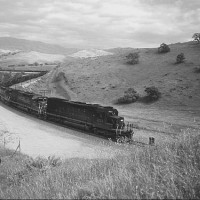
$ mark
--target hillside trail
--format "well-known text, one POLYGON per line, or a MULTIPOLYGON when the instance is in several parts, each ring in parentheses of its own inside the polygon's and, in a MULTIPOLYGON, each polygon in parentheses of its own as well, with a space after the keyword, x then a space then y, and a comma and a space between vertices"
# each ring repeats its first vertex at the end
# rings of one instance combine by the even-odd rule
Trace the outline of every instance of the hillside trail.
POLYGON ((51 97, 58 97, 63 98, 69 100, 71 100, 73 97, 73 101, 75 99, 77 99, 77 95, 71 91, 69 85, 65 76, 65 75, 59 72, 58 67, 57 67, 53 69, 48 77, 47 83, 47 87, 50 91, 51 89, 51 97))

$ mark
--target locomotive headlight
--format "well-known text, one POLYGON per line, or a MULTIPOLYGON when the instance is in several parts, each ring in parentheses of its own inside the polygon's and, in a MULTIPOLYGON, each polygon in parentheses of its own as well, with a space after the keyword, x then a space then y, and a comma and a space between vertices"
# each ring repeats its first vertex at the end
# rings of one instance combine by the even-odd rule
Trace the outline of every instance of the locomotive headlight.
POLYGON ((121 123, 122 122, 125 120, 121 119, 121 123))

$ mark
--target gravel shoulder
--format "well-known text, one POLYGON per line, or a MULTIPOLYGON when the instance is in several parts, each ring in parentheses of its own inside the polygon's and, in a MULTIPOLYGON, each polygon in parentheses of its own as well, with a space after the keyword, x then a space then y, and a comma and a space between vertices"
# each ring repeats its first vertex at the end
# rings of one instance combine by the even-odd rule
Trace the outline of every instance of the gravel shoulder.
POLYGON ((29 155, 33 157, 42 156, 46 157, 55 155, 64 158, 78 157, 85 158, 95 158, 100 157, 105 158, 114 155, 114 150, 116 150, 115 144, 105 139, 100 138, 90 135, 85 134, 81 132, 67 128, 44 121, 38 119, 20 112, 12 108, 8 107, 1 103, 0 104, 0 143, 3 145, 4 138, 6 142, 6 147, 12 149, 16 149, 20 139, 21 148, 21 152, 29 155))

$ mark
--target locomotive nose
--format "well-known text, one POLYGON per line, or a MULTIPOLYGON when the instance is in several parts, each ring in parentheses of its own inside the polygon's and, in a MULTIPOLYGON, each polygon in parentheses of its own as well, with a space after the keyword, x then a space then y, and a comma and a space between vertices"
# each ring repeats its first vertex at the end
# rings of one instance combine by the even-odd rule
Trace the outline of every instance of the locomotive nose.
POLYGON ((124 120, 124 118, 121 118, 119 121, 119 124, 122 129, 125 125, 124 120))

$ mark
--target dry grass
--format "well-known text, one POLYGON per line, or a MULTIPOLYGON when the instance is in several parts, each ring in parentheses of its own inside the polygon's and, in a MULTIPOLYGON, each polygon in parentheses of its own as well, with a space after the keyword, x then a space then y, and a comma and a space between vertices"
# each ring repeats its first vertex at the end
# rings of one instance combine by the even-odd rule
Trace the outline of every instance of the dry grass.
POLYGON ((67 159, 61 163, 59 159, 53 158, 45 159, 39 158, 34 160, 22 155, 17 155, 12 159, 5 156, 5 152, 1 151, 2 158, 1 169, 1 173, 0 194, 1 198, 32 198, 75 199, 89 198, 96 199, 149 199, 162 198, 173 199, 177 198, 182 199, 196 199, 200 198, 200 137, 187 135, 181 138, 179 142, 159 147, 150 146, 143 148, 136 148, 129 156, 125 156, 119 152, 114 158, 106 159, 81 159, 77 158, 71 159, 67 159))

